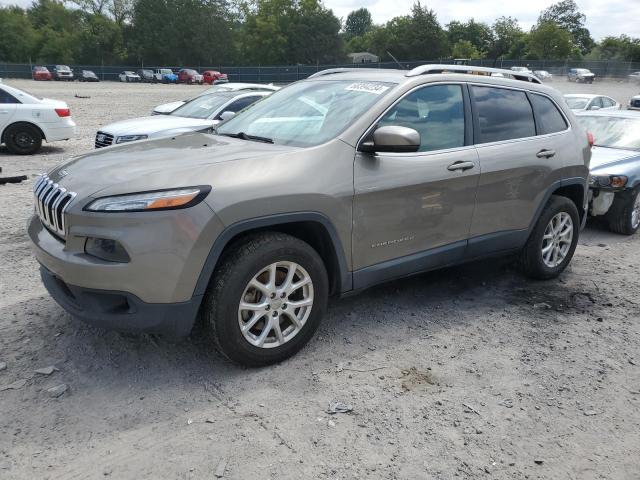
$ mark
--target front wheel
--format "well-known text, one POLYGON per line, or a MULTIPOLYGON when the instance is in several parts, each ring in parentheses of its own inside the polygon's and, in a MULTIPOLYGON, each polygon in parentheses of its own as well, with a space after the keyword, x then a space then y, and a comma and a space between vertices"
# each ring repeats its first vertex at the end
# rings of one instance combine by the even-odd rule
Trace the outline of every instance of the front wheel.
POLYGON ((635 233, 640 226, 640 189, 636 189, 624 191, 616 194, 612 205, 606 215, 610 231, 625 235, 631 235, 635 233))
POLYGON ((579 235, 580 219, 576 205, 568 198, 554 195, 549 200, 538 220, 526 244, 521 253, 521 264, 524 274, 536 279, 549 279, 557 277, 569 264, 575 251, 579 235))
POLYGON ((308 244, 294 237, 276 232, 268 232, 250 236, 239 242, 223 257, 221 265, 217 268, 206 295, 203 306, 203 316, 211 331, 215 344, 222 353, 232 361, 249 366, 261 366, 279 362, 295 354, 309 341, 318 327, 326 310, 328 295, 328 276, 322 260, 316 251, 308 244))

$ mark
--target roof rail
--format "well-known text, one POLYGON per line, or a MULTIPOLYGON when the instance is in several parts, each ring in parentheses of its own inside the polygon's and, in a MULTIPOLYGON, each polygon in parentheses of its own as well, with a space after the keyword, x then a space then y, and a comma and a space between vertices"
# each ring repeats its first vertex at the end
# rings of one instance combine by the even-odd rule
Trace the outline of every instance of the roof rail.
POLYGON ((411 77, 426 74, 448 73, 477 74, 490 76, 493 74, 500 74, 508 78, 540 84, 543 83, 533 73, 521 72, 503 69, 468 65, 457 65, 434 64, 418 66, 406 73, 406 77, 411 77))
POLYGON ((308 78, 313 78, 331 74, 339 73, 343 73, 363 71, 379 71, 382 69, 374 68, 359 68, 335 68, 319 71, 309 76, 308 78))

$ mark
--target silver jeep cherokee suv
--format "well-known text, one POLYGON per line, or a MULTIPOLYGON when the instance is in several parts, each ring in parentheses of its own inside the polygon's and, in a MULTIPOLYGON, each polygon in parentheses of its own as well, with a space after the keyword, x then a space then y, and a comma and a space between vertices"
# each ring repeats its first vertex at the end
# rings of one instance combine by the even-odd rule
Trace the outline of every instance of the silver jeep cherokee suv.
POLYGON ((199 315, 211 329, 218 348, 232 360, 249 365, 275 363, 295 353, 311 338, 325 312, 329 296, 358 291, 381 282, 490 255, 519 252, 523 271, 537 279, 557 277, 572 259, 585 209, 590 148, 586 134, 557 91, 541 85, 532 74, 497 70, 475 67, 430 65, 408 71, 351 69, 325 71, 286 87, 222 124, 212 133, 194 133, 110 147, 75 158, 44 175, 35 184, 36 209, 28 227, 46 288, 65 310, 91 323, 112 328, 188 334, 199 315))

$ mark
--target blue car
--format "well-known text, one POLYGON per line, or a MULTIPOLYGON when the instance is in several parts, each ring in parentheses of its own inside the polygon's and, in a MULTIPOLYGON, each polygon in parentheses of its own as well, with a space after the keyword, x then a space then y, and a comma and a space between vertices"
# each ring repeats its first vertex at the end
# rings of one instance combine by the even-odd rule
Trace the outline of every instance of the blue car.
POLYGON ((640 112, 624 110, 611 111, 587 111, 577 115, 579 121, 593 137, 593 145, 590 172, 589 212, 591 216, 604 216, 611 231, 622 234, 630 235, 636 232, 640 225, 640 112))
POLYGON ((160 82, 161 83, 178 83, 178 75, 174 73, 171 69, 167 68, 159 68, 154 71, 153 78, 153 82, 156 83, 160 82))

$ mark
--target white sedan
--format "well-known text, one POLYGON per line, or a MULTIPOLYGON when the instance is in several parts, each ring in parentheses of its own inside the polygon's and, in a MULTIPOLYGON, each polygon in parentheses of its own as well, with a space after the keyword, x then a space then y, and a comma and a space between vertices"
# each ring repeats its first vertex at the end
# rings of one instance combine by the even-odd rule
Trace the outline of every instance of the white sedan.
POLYGON ((132 71, 123 71, 123 72, 119 74, 119 80, 122 82, 139 82, 141 81, 141 77, 139 75, 132 71))
MULTIPOLYGON (((281 88, 270 84, 259 84, 235 82, 233 83, 225 83, 217 84, 203 91, 199 96, 206 95, 217 92, 232 91, 258 91, 273 92, 278 90, 281 88)), ((165 115, 169 114, 186 103, 188 100, 183 101, 177 101, 164 104, 158 106, 153 109, 152 115, 165 115)))
POLYGON ((161 115, 137 118, 116 122, 102 128, 97 132, 95 140, 95 148, 107 147, 113 145, 148 139, 199 131, 204 132, 210 131, 213 127, 271 93, 266 91, 231 92, 225 91, 200 96, 188 102, 168 115, 161 115))
POLYGON ((565 94, 564 97, 567 104, 574 112, 582 111, 605 110, 618 110, 622 107, 617 101, 610 97, 602 95, 590 94, 565 94))
POLYGON ((71 113, 67 104, 61 101, 37 97, 5 84, 0 84, 0 143, 4 143, 11 153, 24 155, 36 153, 40 149, 43 140, 49 142, 71 139, 75 134, 76 125, 71 117, 71 113))

